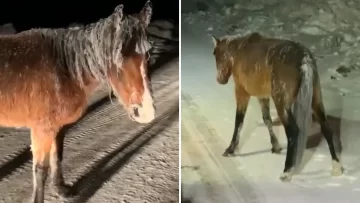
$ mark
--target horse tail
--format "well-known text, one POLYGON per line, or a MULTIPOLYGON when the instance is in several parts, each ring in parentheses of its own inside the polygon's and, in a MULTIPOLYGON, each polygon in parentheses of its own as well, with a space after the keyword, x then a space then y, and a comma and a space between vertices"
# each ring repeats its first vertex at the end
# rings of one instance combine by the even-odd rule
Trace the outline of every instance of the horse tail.
POLYGON ((295 147, 295 153, 293 158, 294 160, 294 166, 297 170, 299 166, 303 157, 304 152, 306 148, 307 138, 309 131, 311 127, 312 113, 313 86, 314 80, 314 74, 316 70, 316 63, 313 57, 309 51, 305 51, 304 56, 302 60, 300 68, 301 76, 300 84, 297 95, 292 107, 292 112, 295 118, 296 123, 299 129, 299 133, 297 143, 295 147))

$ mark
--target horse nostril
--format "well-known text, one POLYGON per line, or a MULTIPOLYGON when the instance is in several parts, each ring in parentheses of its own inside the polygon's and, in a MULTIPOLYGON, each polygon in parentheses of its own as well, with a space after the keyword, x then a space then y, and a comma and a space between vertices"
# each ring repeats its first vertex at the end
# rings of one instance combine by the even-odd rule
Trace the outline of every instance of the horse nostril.
POLYGON ((134 109, 134 115, 135 117, 139 117, 139 115, 138 108, 136 107, 134 107, 133 111, 134 109))

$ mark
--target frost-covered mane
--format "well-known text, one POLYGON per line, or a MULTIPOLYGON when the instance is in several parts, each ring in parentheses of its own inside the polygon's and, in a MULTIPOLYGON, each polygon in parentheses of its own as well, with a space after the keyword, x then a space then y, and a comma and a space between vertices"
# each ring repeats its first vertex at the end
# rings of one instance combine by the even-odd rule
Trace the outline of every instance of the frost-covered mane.
POLYGON ((98 22, 83 26, 77 26, 65 29, 35 29, 31 32, 39 32, 49 42, 52 47, 57 64, 62 67, 66 67, 72 76, 83 84, 83 78, 85 74, 93 77, 100 82, 106 81, 107 72, 108 68, 115 65, 118 69, 122 68, 123 57, 126 51, 135 51, 140 54, 144 54, 148 52, 151 47, 147 39, 146 26, 135 16, 130 15, 126 16, 122 14, 122 8, 118 6, 113 14, 106 18, 98 21, 98 22))

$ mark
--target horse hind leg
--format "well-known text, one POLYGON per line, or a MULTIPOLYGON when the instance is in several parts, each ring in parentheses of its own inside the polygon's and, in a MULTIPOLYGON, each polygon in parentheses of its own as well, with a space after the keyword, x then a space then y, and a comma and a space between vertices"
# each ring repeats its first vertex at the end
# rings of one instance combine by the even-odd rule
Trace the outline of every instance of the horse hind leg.
POLYGON ((270 141, 272 146, 272 150, 271 148, 272 153, 280 154, 280 153, 282 149, 276 136, 274 132, 273 133, 272 120, 270 113, 270 107, 269 102, 270 104, 270 99, 258 99, 262 110, 262 114, 263 120, 268 129, 270 137, 270 141))
POLYGON ((281 181, 285 182, 289 182, 292 178, 292 177, 294 170, 294 166, 295 162, 294 157, 296 147, 299 134, 299 128, 291 111, 291 105, 286 105, 284 98, 284 96, 280 95, 273 95, 275 105, 279 118, 284 126, 287 139, 287 150, 284 171, 283 169, 283 173, 280 177, 281 181))
POLYGON ((50 168, 51 174, 50 172, 51 185, 54 192, 57 195, 64 198, 70 196, 70 187, 65 184, 63 175, 62 171, 63 149, 64 135, 65 129, 62 129, 57 136, 55 142, 52 144, 50 154, 50 168))
POLYGON ((49 159, 51 147, 55 140, 56 135, 56 131, 52 130, 45 130, 43 127, 31 128, 31 147, 33 158, 33 190, 32 203, 44 203, 44 185, 46 180, 49 167, 49 159))
POLYGON ((340 155, 342 150, 341 141, 339 137, 338 136, 334 137, 331 129, 327 121, 327 120, 324 108, 322 101, 321 91, 318 84, 318 86, 314 89, 314 94, 312 104, 313 111, 316 118, 321 127, 321 131, 325 138, 327 142, 332 159, 332 173, 331 171, 332 176, 339 176, 343 174, 344 169, 340 161, 338 156, 340 155), (336 138, 334 144, 334 139, 332 138, 336 138))
POLYGON ((235 150, 238 145, 239 141, 239 136, 240 132, 239 132, 242 126, 250 97, 249 95, 242 87, 236 86, 235 90, 236 96, 236 106, 237 104, 236 111, 235 122, 233 134, 232 139, 229 146, 225 151, 222 156, 226 156, 233 155, 235 150))

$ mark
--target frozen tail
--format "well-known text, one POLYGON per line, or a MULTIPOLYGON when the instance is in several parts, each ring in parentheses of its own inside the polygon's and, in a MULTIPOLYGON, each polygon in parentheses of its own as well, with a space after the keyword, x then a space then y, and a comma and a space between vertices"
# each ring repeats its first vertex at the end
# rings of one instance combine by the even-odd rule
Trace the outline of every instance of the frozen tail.
POLYGON ((312 108, 313 90, 314 72, 316 64, 313 58, 309 53, 305 53, 300 69, 301 73, 301 81, 298 93, 295 101, 292 107, 292 112, 295 118, 296 123, 299 128, 299 134, 296 147, 295 145, 294 164, 295 170, 298 170, 299 166, 301 163, 306 146, 308 134, 311 127, 312 119, 312 108))

